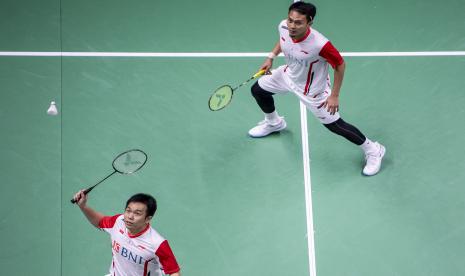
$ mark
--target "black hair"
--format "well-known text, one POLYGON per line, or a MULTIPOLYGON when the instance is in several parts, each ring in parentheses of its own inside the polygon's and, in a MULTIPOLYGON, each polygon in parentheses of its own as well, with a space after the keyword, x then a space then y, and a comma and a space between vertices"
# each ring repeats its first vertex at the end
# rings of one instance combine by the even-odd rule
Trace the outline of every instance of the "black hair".
POLYGON ((304 2, 302 1, 301 1, 293 3, 289 8, 289 11, 287 12, 295 11, 301 14, 306 16, 307 22, 311 22, 315 18, 316 12, 316 6, 312 5, 314 4, 304 2))
POLYGON ((155 213, 157 209, 157 203, 154 197, 148 194, 139 193, 132 196, 127 200, 126 207, 127 208, 130 203, 135 202, 141 203, 145 204, 147 208, 146 215, 149 216, 153 216, 155 213))

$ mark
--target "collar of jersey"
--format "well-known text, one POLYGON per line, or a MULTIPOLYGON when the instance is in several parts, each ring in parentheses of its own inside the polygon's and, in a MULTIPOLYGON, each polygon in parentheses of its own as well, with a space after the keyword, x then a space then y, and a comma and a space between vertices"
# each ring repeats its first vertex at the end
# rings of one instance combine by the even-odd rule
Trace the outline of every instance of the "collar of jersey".
POLYGON ((311 30, 312 29, 308 28, 304 36, 301 38, 297 40, 295 40, 291 38, 294 43, 299 43, 303 41, 310 35, 311 31, 311 30))
POLYGON ((127 233, 128 237, 131 238, 136 238, 140 236, 146 232, 147 232, 150 226, 150 224, 147 224, 145 228, 143 230, 138 233, 134 235, 130 234, 130 233, 128 230, 127 233))

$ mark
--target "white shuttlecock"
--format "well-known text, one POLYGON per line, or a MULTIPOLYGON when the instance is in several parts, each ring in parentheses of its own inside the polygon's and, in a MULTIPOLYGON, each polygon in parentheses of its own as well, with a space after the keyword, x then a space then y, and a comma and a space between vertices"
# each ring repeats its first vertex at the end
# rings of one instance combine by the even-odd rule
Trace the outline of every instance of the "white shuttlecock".
POLYGON ((47 114, 52 115, 57 115, 58 113, 58 112, 55 101, 52 101, 50 104, 50 106, 47 111, 47 114))

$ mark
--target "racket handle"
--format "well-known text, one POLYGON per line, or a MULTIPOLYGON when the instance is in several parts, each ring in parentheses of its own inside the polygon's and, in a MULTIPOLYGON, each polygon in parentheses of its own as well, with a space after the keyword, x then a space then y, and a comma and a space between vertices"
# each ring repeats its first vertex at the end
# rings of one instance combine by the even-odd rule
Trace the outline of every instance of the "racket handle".
POLYGON ((262 69, 256 73, 253 77, 253 79, 257 78, 257 77, 261 76, 266 73, 266 70, 262 69))
MULTIPOLYGON (((90 188, 83 191, 86 196, 90 191, 91 191, 93 187, 90 188)), ((70 200, 72 204, 74 204, 78 202, 73 198, 70 200)))

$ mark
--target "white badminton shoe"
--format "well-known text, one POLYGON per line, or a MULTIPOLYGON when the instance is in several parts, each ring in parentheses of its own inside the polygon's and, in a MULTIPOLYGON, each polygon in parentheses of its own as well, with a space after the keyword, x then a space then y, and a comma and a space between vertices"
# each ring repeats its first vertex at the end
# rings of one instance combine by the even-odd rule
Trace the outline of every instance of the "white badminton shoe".
POLYGON ((271 133, 278 132, 285 129, 287 126, 286 122, 283 117, 278 117, 279 119, 275 122, 271 122, 267 120, 266 119, 258 123, 258 125, 249 130, 248 135, 254 138, 259 138, 267 136, 271 134, 271 133))
POLYGON ((367 176, 372 176, 378 173, 381 167, 383 157, 384 157, 386 151, 385 147, 377 142, 375 142, 373 146, 377 149, 374 151, 365 153, 365 157, 366 163, 365 167, 363 169, 362 173, 367 176))

